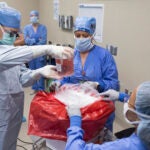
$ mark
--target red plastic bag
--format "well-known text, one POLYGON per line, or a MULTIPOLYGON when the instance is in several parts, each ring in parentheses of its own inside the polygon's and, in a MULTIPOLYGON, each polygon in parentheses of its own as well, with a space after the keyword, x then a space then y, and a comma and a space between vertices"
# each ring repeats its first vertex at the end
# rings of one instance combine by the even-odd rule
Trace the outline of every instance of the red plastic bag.
MULTIPOLYGON (((33 99, 30 106, 29 121, 28 130, 28 134, 30 135, 34 135, 50 139, 64 140, 65 142, 67 138, 66 132, 68 127, 70 123, 65 106, 65 105, 55 98, 53 94, 51 93, 42 92, 38 92, 33 99)), ((83 108, 81 108, 82 118, 82 128, 83 128, 85 132, 84 136, 84 140, 89 140, 96 136, 104 126, 106 121, 111 113, 115 110, 114 105, 111 101, 105 101, 99 100, 83 108)))

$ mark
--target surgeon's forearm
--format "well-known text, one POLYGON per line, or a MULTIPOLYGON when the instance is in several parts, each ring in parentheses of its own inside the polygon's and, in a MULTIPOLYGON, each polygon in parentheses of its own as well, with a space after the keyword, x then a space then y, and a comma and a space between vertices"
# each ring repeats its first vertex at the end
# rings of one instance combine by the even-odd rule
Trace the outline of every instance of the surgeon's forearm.
POLYGON ((33 59, 33 54, 29 47, 27 46, 21 46, 17 47, 11 46, 0 46, 0 71, 6 70, 15 66, 18 65, 24 64, 24 63, 28 62, 33 59))

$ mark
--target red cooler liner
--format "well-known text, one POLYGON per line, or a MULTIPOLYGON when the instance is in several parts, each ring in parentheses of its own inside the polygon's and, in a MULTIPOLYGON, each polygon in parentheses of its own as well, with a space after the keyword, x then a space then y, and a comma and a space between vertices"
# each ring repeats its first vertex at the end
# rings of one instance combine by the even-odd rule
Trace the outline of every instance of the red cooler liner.
MULTIPOLYGON (((53 93, 41 92, 41 91, 36 94, 31 103, 30 108, 29 116, 28 133, 29 135, 33 135, 42 137, 50 139, 54 139, 66 141, 67 137, 66 132, 70 124, 69 118, 67 114, 67 112, 65 108, 65 105, 55 98, 53 93)), ((99 100, 85 107, 81 108, 82 118, 82 128, 83 128, 85 132, 84 136, 84 140, 89 140, 95 137, 100 131, 104 127, 105 123, 109 116, 115 109, 113 102, 109 101, 108 101, 99 100)))

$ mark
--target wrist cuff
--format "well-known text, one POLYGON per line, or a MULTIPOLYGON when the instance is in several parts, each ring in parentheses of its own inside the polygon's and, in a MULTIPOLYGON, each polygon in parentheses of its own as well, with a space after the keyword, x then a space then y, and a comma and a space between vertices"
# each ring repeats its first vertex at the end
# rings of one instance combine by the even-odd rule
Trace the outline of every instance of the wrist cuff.
POLYGON ((119 101, 124 102, 126 102, 128 100, 129 96, 128 94, 123 93, 119 93, 119 101))
POLYGON ((72 126, 76 126, 81 127, 81 124, 82 120, 81 116, 74 116, 70 117, 70 124, 71 128, 72 126))

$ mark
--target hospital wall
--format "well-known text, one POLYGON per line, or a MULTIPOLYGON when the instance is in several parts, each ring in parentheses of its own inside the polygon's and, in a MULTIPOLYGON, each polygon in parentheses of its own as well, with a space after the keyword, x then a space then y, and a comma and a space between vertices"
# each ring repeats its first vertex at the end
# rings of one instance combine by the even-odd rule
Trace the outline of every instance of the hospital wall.
MULTIPOLYGON (((121 86, 121 91, 128 89, 130 92, 135 87, 142 82, 150 79, 150 0, 59 0, 59 4, 60 4, 59 8, 60 14, 68 16, 72 15, 74 19, 78 16, 78 4, 82 3, 97 4, 104 4, 104 14, 103 37, 103 43, 96 43, 106 48, 107 43, 118 47, 117 56, 114 56, 118 68, 120 84, 121 86)), ((48 30, 48 41, 51 41, 56 44, 65 44, 63 43, 74 45, 73 31, 63 30, 60 28, 57 20, 54 20, 53 7, 53 0, 5 0, 8 4, 20 10, 22 14, 22 27, 29 23, 29 12, 34 9, 39 10, 40 14, 40 22, 46 25, 48 30)), ((121 114, 122 108, 122 104, 117 103, 117 114, 121 114)), ((119 118, 122 119, 123 117, 119 115, 119 118)))

